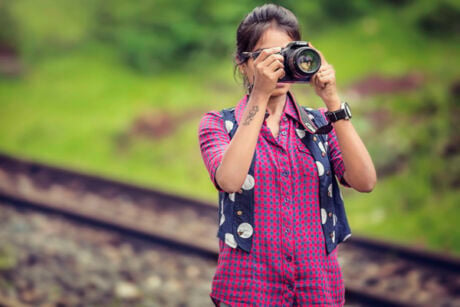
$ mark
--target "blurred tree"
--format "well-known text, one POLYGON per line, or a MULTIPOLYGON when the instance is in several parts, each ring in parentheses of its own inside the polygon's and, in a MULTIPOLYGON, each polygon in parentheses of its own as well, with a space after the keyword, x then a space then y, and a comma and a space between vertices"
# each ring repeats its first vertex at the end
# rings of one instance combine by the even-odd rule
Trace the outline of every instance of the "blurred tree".
MULTIPOLYGON (((204 0, 140 0, 133 2, 118 0, 85 0, 76 2, 69 0, 7 0, 0 4, 0 40, 6 41, 23 55, 35 59, 44 54, 51 54, 97 41, 111 46, 127 64, 139 71, 149 73, 161 70, 183 68, 195 62, 206 64, 208 59, 228 56, 233 52, 237 25, 253 8, 266 2, 255 0, 235 0, 231 2, 204 0)), ((296 1, 273 1, 288 8, 297 15, 304 34, 304 39, 309 39, 312 34, 338 23, 342 23, 372 12, 385 5, 403 5, 410 0, 377 1, 353 0, 346 1, 324 0, 296 1)), ((427 28, 444 28, 443 24, 429 16, 420 22, 427 28)))

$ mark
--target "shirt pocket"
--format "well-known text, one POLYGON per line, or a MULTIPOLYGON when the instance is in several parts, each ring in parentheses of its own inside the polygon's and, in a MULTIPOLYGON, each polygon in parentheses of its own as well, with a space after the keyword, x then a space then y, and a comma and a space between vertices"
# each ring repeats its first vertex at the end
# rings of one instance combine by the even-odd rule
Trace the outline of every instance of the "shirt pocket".
POLYGON ((303 143, 299 143, 296 147, 296 156, 295 163, 297 171, 299 176, 305 178, 305 177, 313 179, 317 177, 317 173, 316 164, 313 156, 308 148, 303 143))

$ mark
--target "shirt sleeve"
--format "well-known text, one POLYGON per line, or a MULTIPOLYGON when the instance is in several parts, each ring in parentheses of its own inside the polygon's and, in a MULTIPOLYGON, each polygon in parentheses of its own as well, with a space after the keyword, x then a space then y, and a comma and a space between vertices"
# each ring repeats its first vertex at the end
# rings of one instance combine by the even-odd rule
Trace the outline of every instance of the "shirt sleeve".
POLYGON ((222 160, 223 155, 230 141, 230 137, 227 132, 224 126, 222 117, 218 111, 212 111, 205 114, 202 118, 199 124, 198 135, 202 158, 210 176, 210 178, 213 184, 218 191, 224 192, 217 183, 215 177, 216 171, 222 160))
MULTIPOLYGON (((332 166, 335 173, 339 181, 343 186, 347 187, 351 187, 346 181, 344 177, 345 167, 343 162, 341 150, 338 141, 334 127, 328 134, 327 147, 329 150, 329 155, 332 166)), ((321 108, 319 109, 326 119, 325 112, 328 110, 325 108, 321 108)))

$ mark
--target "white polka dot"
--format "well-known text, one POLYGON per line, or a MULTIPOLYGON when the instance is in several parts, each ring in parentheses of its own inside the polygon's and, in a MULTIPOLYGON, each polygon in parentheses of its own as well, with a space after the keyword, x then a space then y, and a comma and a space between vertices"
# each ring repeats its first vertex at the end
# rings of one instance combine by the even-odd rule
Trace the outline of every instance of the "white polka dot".
POLYGON ((225 243, 231 247, 234 248, 238 247, 237 246, 237 244, 233 235, 234 234, 228 233, 226 233, 225 236, 225 243))
POLYGON ((334 213, 333 215, 333 226, 335 226, 337 222, 337 217, 334 213))
POLYGON ((325 148, 322 142, 320 142, 319 141, 318 146, 322 152, 326 152, 325 148))
POLYGON ((233 202, 235 202, 235 193, 234 192, 229 194, 229 199, 233 202))
POLYGON ((350 234, 346 235, 342 241, 344 242, 345 241, 350 237, 351 237, 352 233, 348 233, 350 234))
POLYGON ((305 123, 306 127, 313 133, 315 132, 315 130, 313 126, 309 123, 305 123))
POLYGON ((327 219, 327 213, 325 209, 323 208, 321 208, 321 220, 322 224, 325 224, 327 219))
POLYGON ((232 121, 226 120, 225 122, 225 126, 228 133, 231 133, 229 132, 233 129, 233 125, 234 126, 232 121))
POLYGON ((324 167, 320 161, 316 161, 316 163, 318 171, 319 176, 322 176, 324 173, 324 167))
POLYGON ((334 232, 333 230, 331 239, 334 244, 335 242, 335 230, 334 232))
POLYGON ((222 225, 225 221, 224 208, 224 204, 222 200, 221 202, 221 212, 220 225, 222 225))
POLYGON ((253 188, 255 183, 254 178, 252 175, 248 174, 243 184, 242 189, 247 190, 249 190, 253 188))
POLYGON ((331 183, 328 187, 328 196, 332 198, 332 185, 331 183))
POLYGON ((220 223, 221 226, 225 221, 225 215, 223 214, 221 214, 220 223))
POLYGON ((308 114, 308 117, 311 119, 309 120, 314 120, 314 115, 310 114, 308 114))
POLYGON ((253 228, 249 223, 243 222, 245 223, 242 223, 238 226, 237 231, 238 235, 243 238, 248 238, 252 236, 253 232, 253 228))
POLYGON ((301 129, 296 129, 296 133, 299 138, 304 138, 306 134, 305 130, 301 129))

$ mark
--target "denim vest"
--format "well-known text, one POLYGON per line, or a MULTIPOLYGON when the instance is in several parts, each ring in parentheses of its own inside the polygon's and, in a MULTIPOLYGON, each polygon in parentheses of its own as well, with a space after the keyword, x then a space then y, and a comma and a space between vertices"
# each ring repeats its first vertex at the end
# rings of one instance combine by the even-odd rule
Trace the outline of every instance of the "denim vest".
MULTIPOLYGON (((327 132, 313 133, 318 131, 316 127, 326 127, 328 123, 319 110, 315 110, 302 106, 301 119, 304 125, 297 124, 296 134, 310 151, 316 163, 319 180, 321 225, 325 238, 327 255, 333 251, 338 244, 348 239, 351 235, 351 230, 349 226, 340 189, 331 164, 329 160, 328 137, 327 132)), ((255 152, 246 178, 242 186, 242 193, 235 193, 219 192, 219 209, 218 220, 219 226, 217 237, 233 248, 238 247, 247 252, 251 251, 253 234, 258 229, 254 229, 254 188, 255 184, 254 167, 256 156, 255 152)), ((238 126, 235 116, 235 107, 220 110, 230 139, 234 136, 238 126)))

